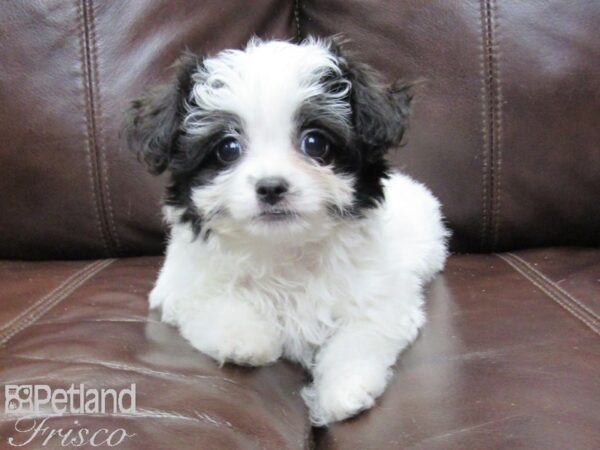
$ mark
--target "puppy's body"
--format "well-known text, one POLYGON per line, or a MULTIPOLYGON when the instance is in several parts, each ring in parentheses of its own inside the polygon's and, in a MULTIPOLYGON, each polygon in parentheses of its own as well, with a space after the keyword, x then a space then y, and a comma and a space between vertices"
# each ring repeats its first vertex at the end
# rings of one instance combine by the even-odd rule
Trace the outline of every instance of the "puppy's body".
POLYGON ((363 67, 353 68, 332 42, 310 40, 299 46, 280 42, 253 43, 244 51, 233 51, 187 66, 174 91, 134 105, 133 143, 156 172, 169 168, 172 178, 163 212, 171 229, 165 263, 150 298, 151 307, 162 307, 163 319, 177 326, 194 347, 218 360, 253 365, 269 364, 282 356, 301 363, 313 373, 313 384, 303 391, 313 422, 320 425, 343 419, 372 406, 383 391, 398 353, 415 339, 424 320, 422 286, 445 264, 447 232, 443 226, 439 203, 424 186, 387 168, 384 152, 401 139, 408 100, 404 89, 377 86, 363 67))
POLYGON ((151 307, 163 307, 163 319, 180 327, 182 333, 196 348, 218 360, 254 365, 268 364, 283 356, 299 362, 313 371, 314 386, 304 391, 315 422, 320 424, 342 419, 370 406, 385 388, 390 368, 400 350, 414 340, 424 320, 422 285, 443 267, 446 255, 443 243, 446 233, 442 226, 438 203, 426 188, 403 175, 395 174, 386 184, 386 202, 361 221, 340 223, 325 240, 298 246, 278 241, 270 247, 263 242, 232 242, 216 239, 194 240, 190 226, 174 221, 164 268, 150 297, 151 307))

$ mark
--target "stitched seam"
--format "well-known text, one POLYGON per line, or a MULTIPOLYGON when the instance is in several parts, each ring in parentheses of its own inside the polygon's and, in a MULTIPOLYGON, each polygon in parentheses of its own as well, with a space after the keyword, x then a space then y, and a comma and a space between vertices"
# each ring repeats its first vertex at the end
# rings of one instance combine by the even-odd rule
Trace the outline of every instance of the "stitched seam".
POLYGON ((215 383, 220 382, 224 382, 230 385, 247 388, 247 386, 243 386, 239 383, 229 378, 203 375, 187 375, 170 372, 165 372, 147 368, 126 365, 119 363, 104 361, 80 359, 61 359, 45 357, 38 357, 30 355, 7 355, 8 358, 18 359, 28 361, 33 361, 66 364, 79 364, 94 365, 113 370, 133 372, 158 378, 191 382, 202 380, 215 383))
POLYGON ((114 262, 114 259, 102 260, 88 267, 90 269, 66 286, 57 294, 49 298, 43 303, 41 303, 37 309, 33 311, 10 331, 5 332, 0 339, 0 347, 3 347, 13 337, 33 324, 41 317, 66 298, 78 288, 95 275, 114 262))
POLYGON ((600 322, 600 316, 580 301, 567 291, 565 290, 546 276, 521 257, 513 253, 506 253, 515 259, 516 259, 530 271, 559 293, 563 295, 569 299, 574 303, 584 310, 596 320, 600 322))
POLYGON ((482 220, 481 241, 484 249, 494 250, 497 244, 499 229, 499 222, 498 217, 500 209, 497 199, 499 192, 499 172, 502 163, 499 146, 499 138, 501 130, 500 114, 501 104, 501 98, 496 37, 497 31, 497 5, 495 0, 486 0, 481 2, 482 40, 482 109, 483 123, 482 132, 484 143, 484 147, 482 167, 482 220))
POLYGON ((88 75, 87 84, 89 100, 90 117, 90 121, 92 132, 92 153, 94 160, 96 191, 98 192, 98 212, 108 246, 109 252, 109 256, 114 254, 115 244, 109 224, 105 199, 105 192, 102 174, 102 150, 99 141, 99 121, 97 117, 96 89, 97 83, 95 65, 95 43, 92 36, 93 19, 92 14, 91 0, 82 0, 83 6, 83 20, 86 55, 86 63, 88 75))
POLYGON ((98 264, 98 261, 90 264, 73 273, 57 286, 14 317, 0 328, 0 342, 2 337, 13 324, 20 320, 23 316, 27 315, 41 304, 45 302, 50 298, 60 293, 60 292, 77 278, 89 270, 94 265, 98 264))
POLYGON ((559 305, 590 328, 594 332, 600 336, 600 329, 597 325, 594 320, 591 320, 579 312, 571 305, 549 290, 541 283, 528 273, 515 262, 510 260, 511 259, 501 255, 497 255, 508 263, 513 268, 559 305))
POLYGON ((493 172, 493 194, 492 198, 494 208, 492 212, 493 230, 492 249, 495 250, 498 244, 500 228, 501 197, 502 148, 502 100, 501 79, 500 62, 501 54, 499 48, 499 25, 498 4, 496 0, 492 0, 493 4, 491 11, 493 19, 493 24, 490 36, 494 38, 492 45, 493 67, 495 74, 495 86, 494 116, 495 122, 494 145, 492 154, 495 165, 493 172))
POLYGON ((510 259, 514 268, 518 267, 521 274, 525 276, 532 282, 533 282, 543 290, 547 294, 557 301, 561 303, 576 315, 581 318, 581 320, 589 322, 594 328, 598 328, 600 325, 594 317, 587 317, 586 311, 580 311, 577 305, 572 303, 567 299, 561 297, 560 292, 553 291, 553 286, 544 285, 544 280, 537 276, 535 272, 528 270, 527 266, 523 267, 519 258, 515 258, 516 255, 507 252, 504 257, 510 259))
POLYGON ((115 223, 111 196, 110 191, 109 177, 103 126, 103 113, 101 103, 101 98, 99 76, 99 68, 97 52, 96 24, 94 6, 91 1, 89 4, 89 15, 90 59, 90 65, 92 69, 93 76, 93 94, 95 95, 94 108, 95 120, 97 136, 96 142, 98 146, 98 154, 100 157, 99 165, 102 171, 99 175, 104 177, 104 182, 100 178, 101 193, 104 197, 104 202, 106 206, 107 216, 106 221, 110 228, 110 235, 119 253, 121 249, 120 241, 115 223))
POLYGON ((88 66, 86 62, 88 59, 88 51, 86 43, 86 30, 82 0, 77 0, 77 12, 79 20, 80 54, 82 68, 83 84, 83 92, 85 115, 85 127, 86 137, 84 140, 84 148, 88 158, 86 158, 93 202, 95 205, 94 212, 97 230, 106 254, 110 253, 103 225, 102 226, 97 187, 95 180, 97 170, 95 166, 94 147, 94 137, 93 122, 91 118, 91 101, 89 87, 89 77, 88 66))
POLYGON ((61 290, 54 295, 49 297, 34 310, 33 310, 18 324, 11 330, 6 330, 0 337, 0 347, 4 345, 15 335, 37 321, 40 317, 65 298, 76 289, 79 287, 92 276, 104 268, 111 264, 115 260, 100 260, 86 267, 77 278, 64 285, 61 290))
POLYGON ((489 171, 491 147, 490 139, 488 106, 490 102, 489 75, 489 64, 488 55, 490 35, 489 28, 489 12, 486 1, 480 1, 481 19, 481 56, 480 73, 482 82, 481 89, 481 97, 482 135, 483 144, 482 159, 482 207, 480 240, 482 249, 487 249, 488 221, 488 187, 490 175, 489 171))
POLYGON ((86 93, 88 115, 88 130, 90 157, 92 164, 93 181, 96 195, 96 201, 97 213, 99 220, 106 249, 109 256, 115 254, 115 243, 108 223, 107 210, 105 202, 102 174, 102 161, 100 145, 98 141, 98 125, 96 116, 95 77, 94 63, 92 54, 93 50, 91 40, 89 0, 81 0, 82 39, 83 51, 84 78, 86 93))
POLYGON ((295 0, 294 5, 294 17, 296 28, 296 41, 300 41, 302 37, 301 31, 300 20, 300 0, 295 0))
MULTIPOLYGON (((553 292, 553 295, 560 297, 564 293, 557 289, 552 283, 547 283, 548 280, 543 277, 522 260, 512 253, 507 253, 511 258, 515 264, 519 265, 524 272, 528 273, 531 278, 535 278, 540 284, 544 285, 547 290, 553 292)), ((582 309, 584 310, 579 312, 584 315, 591 313, 586 308, 582 308, 582 305, 578 302, 571 302, 567 295, 566 298, 562 298, 562 301, 569 304, 572 308, 576 310, 582 309)), ((598 322, 595 316, 592 312, 592 317, 588 319, 594 322, 598 322)))
POLYGON ((495 254, 512 267, 516 271, 524 277, 556 303, 573 316, 579 320, 595 333, 600 336, 600 329, 595 322, 587 318, 579 312, 571 305, 560 298, 549 290, 542 284, 520 267, 518 263, 514 261, 508 256, 500 254, 495 254))
POLYGON ((131 323, 154 324, 159 324, 164 323, 158 320, 142 319, 128 319, 124 318, 120 319, 109 319, 97 318, 99 319, 88 318, 86 319, 83 318, 79 319, 69 320, 59 319, 48 321, 42 321, 38 323, 41 323, 51 325, 55 325, 59 324, 64 325, 70 325, 86 323, 131 323))
MULTIPOLYGON (((189 416, 174 412, 157 410, 153 409, 138 408, 135 413, 128 413, 114 412, 110 411, 105 413, 98 412, 94 413, 71 413, 67 412, 39 414, 28 414, 27 417, 33 419, 51 417, 78 417, 84 415, 87 417, 113 417, 137 419, 140 418, 158 419, 179 420, 186 420, 204 424, 211 423, 212 425, 221 426, 225 424, 230 427, 232 427, 231 423, 224 421, 209 420, 206 416, 202 416, 199 412, 198 416, 189 416)), ((13 421, 13 418, 6 418, 2 417, 0 421, 13 421)), ((234 430, 242 434, 248 434, 241 430, 234 430)))
MULTIPOLYGON (((190 421, 196 424, 206 425, 216 427, 227 427, 232 432, 248 438, 252 433, 248 430, 245 430, 238 427, 234 427, 232 423, 222 418, 216 419, 207 414, 196 411, 194 411, 195 415, 186 415, 172 411, 167 411, 145 408, 137 408, 135 413, 108 412, 104 413, 85 413, 85 418, 96 417, 102 417, 132 419, 156 419, 190 421)), ((78 413, 60 412, 62 413, 30 414, 26 416, 31 419, 36 419, 56 417, 78 417, 84 414, 78 413)), ((13 421, 16 419, 10 417, 4 417, 0 416, 0 422, 13 421)))
POLYGON ((85 267, 70 277, 57 288, 45 296, 29 308, 23 313, 18 316, 17 320, 12 320, 10 326, 22 319, 24 319, 19 323, 12 330, 7 327, 0 335, 0 346, 11 337, 15 333, 15 329, 20 329, 24 323, 29 321, 31 317, 35 317, 39 310, 45 309, 46 305, 53 302, 58 297, 62 296, 66 292, 67 292, 83 278, 100 265, 104 261, 100 260, 93 263, 85 267))

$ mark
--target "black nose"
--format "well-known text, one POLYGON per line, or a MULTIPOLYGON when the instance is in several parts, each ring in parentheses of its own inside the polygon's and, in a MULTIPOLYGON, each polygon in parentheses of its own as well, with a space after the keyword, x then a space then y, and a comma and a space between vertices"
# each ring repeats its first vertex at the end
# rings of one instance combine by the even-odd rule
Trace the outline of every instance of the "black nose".
POLYGON ((269 177, 259 180, 256 184, 256 192, 260 200, 271 205, 275 204, 281 200, 289 189, 289 184, 283 177, 269 177))

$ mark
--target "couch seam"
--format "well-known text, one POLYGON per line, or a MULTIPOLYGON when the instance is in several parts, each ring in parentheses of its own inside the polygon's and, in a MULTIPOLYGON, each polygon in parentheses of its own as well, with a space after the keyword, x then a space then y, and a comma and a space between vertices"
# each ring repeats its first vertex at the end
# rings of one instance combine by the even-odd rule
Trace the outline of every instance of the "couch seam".
MULTIPOLYGON (((196 382, 203 379, 211 379, 212 382, 219 381, 223 381, 237 388, 248 390, 256 392, 252 387, 241 384, 231 379, 224 377, 200 376, 177 374, 132 366, 124 366, 120 364, 93 360, 64 360, 49 358, 42 358, 25 355, 7 355, 10 358, 22 359, 28 361, 56 362, 64 364, 85 364, 98 365, 110 369, 129 371, 154 377, 161 377, 170 380, 182 380, 192 382, 196 382)), ((125 413, 105 414, 112 417, 115 416, 127 418, 142 418, 173 419, 190 420, 203 423, 207 422, 211 424, 218 425, 217 423, 201 413, 194 411, 194 415, 184 415, 173 411, 159 410, 148 408, 139 408, 134 415, 125 413)), ((223 419, 223 423, 230 427, 231 425, 227 420, 223 419)), ((246 431, 237 430, 242 434, 247 435, 246 431)), ((51 417, 51 415, 45 415, 41 417, 51 417)), ((105 416, 102 414, 96 414, 99 416, 105 416)))
POLYGON ((493 173, 493 195, 494 209, 492 213, 493 226, 492 249, 496 250, 498 246, 501 216, 501 181, 503 159, 502 144, 503 123, 502 106, 503 101, 501 85, 502 80, 501 75, 500 62, 501 58, 500 43, 500 28, 499 21, 498 4, 497 0, 493 0, 493 31, 494 38, 493 45, 495 49, 495 62, 494 66, 496 83, 495 84, 495 125, 496 129, 495 136, 495 147, 492 154, 495 165, 493 173))
POLYGON ((71 283, 74 279, 90 269, 90 267, 97 263, 97 261, 93 262, 76 271, 70 275, 55 287, 36 301, 19 313, 13 318, 11 319, 0 328, 0 342, 2 337, 11 326, 34 309, 40 304, 46 301, 47 297, 55 295, 57 291, 61 290, 66 286, 71 283))
MULTIPOLYGON (((221 426, 225 423, 228 427, 232 425, 228 421, 218 422, 212 420, 208 420, 199 414, 195 416, 190 416, 171 411, 166 411, 147 408, 138 408, 135 413, 108 412, 102 413, 103 412, 85 413, 85 417, 113 417, 137 419, 143 418, 154 419, 181 420, 192 421, 196 423, 207 424, 215 426, 221 426)), ((83 415, 82 413, 77 413, 61 412, 63 413, 33 414, 26 415, 32 419, 46 417, 77 417, 83 415)), ((233 431, 247 436, 249 434, 238 428, 233 431)), ((0 422, 13 420, 10 417, 8 420, 0 419, 0 422)))
POLYGON ((58 288, 52 291, 35 304, 35 308, 31 308, 28 315, 11 329, 7 329, 0 334, 0 347, 4 347, 13 337, 35 323, 44 315, 84 284, 95 275, 113 263, 116 259, 109 259, 105 260, 99 260, 86 266, 75 274, 77 276, 67 278, 58 288))
POLYGON ((496 253, 495 255, 504 261, 517 272, 535 286, 557 304, 585 325, 595 333, 600 336, 600 326, 594 318, 586 317, 586 313, 578 308, 567 300, 561 297, 546 286, 542 280, 536 278, 534 273, 532 274, 527 272, 526 268, 521 267, 518 258, 511 258, 516 255, 510 253, 504 254, 500 254, 496 253))
POLYGON ((104 197, 106 206, 107 216, 106 220, 110 228, 110 232, 109 237, 111 237, 119 254, 121 250, 121 245, 114 218, 112 202, 110 191, 108 165, 106 148, 104 136, 103 121, 104 119, 102 107, 99 76, 98 50, 94 4, 91 0, 89 1, 89 19, 90 53, 90 62, 94 76, 93 81, 95 88, 93 92, 95 99, 94 103, 96 119, 95 117, 98 150, 100 158, 100 164, 101 172, 98 177, 104 176, 104 180, 101 180, 101 193, 104 197))
POLYGON ((103 176, 103 167, 102 146, 99 135, 99 120, 97 116, 97 85, 95 63, 95 52, 92 31, 92 14, 91 0, 79 0, 79 6, 81 26, 82 64, 84 68, 84 87, 86 94, 86 112, 88 136, 88 147, 92 170, 91 170, 96 202, 96 209, 104 244, 108 256, 113 256, 116 252, 116 242, 112 232, 108 215, 108 207, 103 176))
POLYGON ((485 3, 480 1, 481 40, 480 70, 481 82, 481 114, 482 126, 481 130, 482 136, 482 164, 481 187, 481 219, 480 244, 484 249, 486 245, 487 225, 487 209, 488 195, 487 188, 488 184, 489 144, 487 123, 487 112, 488 96, 486 76, 487 70, 486 59, 487 39, 488 35, 486 25, 486 14, 485 3))
POLYGON ((295 40, 299 42, 302 38, 301 28, 300 21, 300 0, 295 0, 294 3, 294 12, 293 10, 295 24, 296 26, 296 33, 295 40))
POLYGON ((571 294, 549 278, 542 272, 531 265, 531 264, 521 257, 509 251, 508 255, 517 260, 523 265, 527 267, 529 271, 538 276, 545 283, 569 299, 574 303, 584 310, 596 320, 600 322, 600 316, 588 307, 581 301, 576 298, 571 294))
POLYGON ((93 204, 95 205, 94 212, 96 226, 104 249, 107 255, 111 253, 110 252, 105 230, 102 223, 100 209, 96 180, 96 175, 97 169, 95 165, 94 146, 93 142, 94 138, 94 132, 90 115, 92 101, 90 97, 88 65, 86 63, 88 50, 86 44, 86 32, 84 7, 83 0, 77 0, 76 4, 79 23, 80 55, 82 69, 83 89, 83 95, 85 114, 85 138, 83 141, 84 148, 87 155, 86 161, 88 170, 88 177, 90 181, 93 204))
POLYGON ((9 358, 31 361, 67 364, 80 364, 93 365, 112 370, 132 372, 142 375, 170 380, 193 382, 204 380, 209 380, 212 382, 222 381, 229 385, 240 388, 248 388, 227 377, 222 377, 199 375, 188 375, 162 371, 136 366, 131 366, 108 361, 77 359, 60 359, 45 357, 37 357, 29 355, 8 355, 9 358))
POLYGON ((495 249, 498 229, 497 215, 500 211, 495 198, 500 188, 496 186, 498 173, 497 162, 499 149, 498 144, 498 139, 501 129, 499 113, 500 94, 497 47, 495 35, 497 31, 496 0, 480 0, 481 30, 481 57, 480 72, 482 80, 481 93, 482 135, 483 142, 482 161, 482 198, 481 229, 480 238, 482 248, 491 250, 495 249))

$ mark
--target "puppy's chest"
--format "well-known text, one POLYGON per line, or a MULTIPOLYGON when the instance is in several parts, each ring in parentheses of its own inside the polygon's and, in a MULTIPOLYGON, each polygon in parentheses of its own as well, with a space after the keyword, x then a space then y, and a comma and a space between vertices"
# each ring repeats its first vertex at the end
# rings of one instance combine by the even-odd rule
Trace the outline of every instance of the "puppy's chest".
POLYGON ((295 313, 299 315, 315 315, 322 309, 327 309, 334 313, 339 309, 339 298, 344 296, 345 286, 328 273, 314 266, 299 263, 294 266, 284 265, 255 273, 250 272, 239 279, 238 284, 241 291, 245 291, 248 295, 248 300, 257 303, 258 308, 287 313, 295 313))
POLYGON ((298 262, 294 265, 282 265, 268 273, 263 273, 259 276, 245 276, 241 283, 247 294, 246 298, 256 306, 262 313, 278 321, 284 341, 289 342, 289 346, 296 347, 302 345, 320 346, 333 331, 345 313, 345 308, 351 295, 348 283, 316 264, 308 264, 304 262, 298 262))

